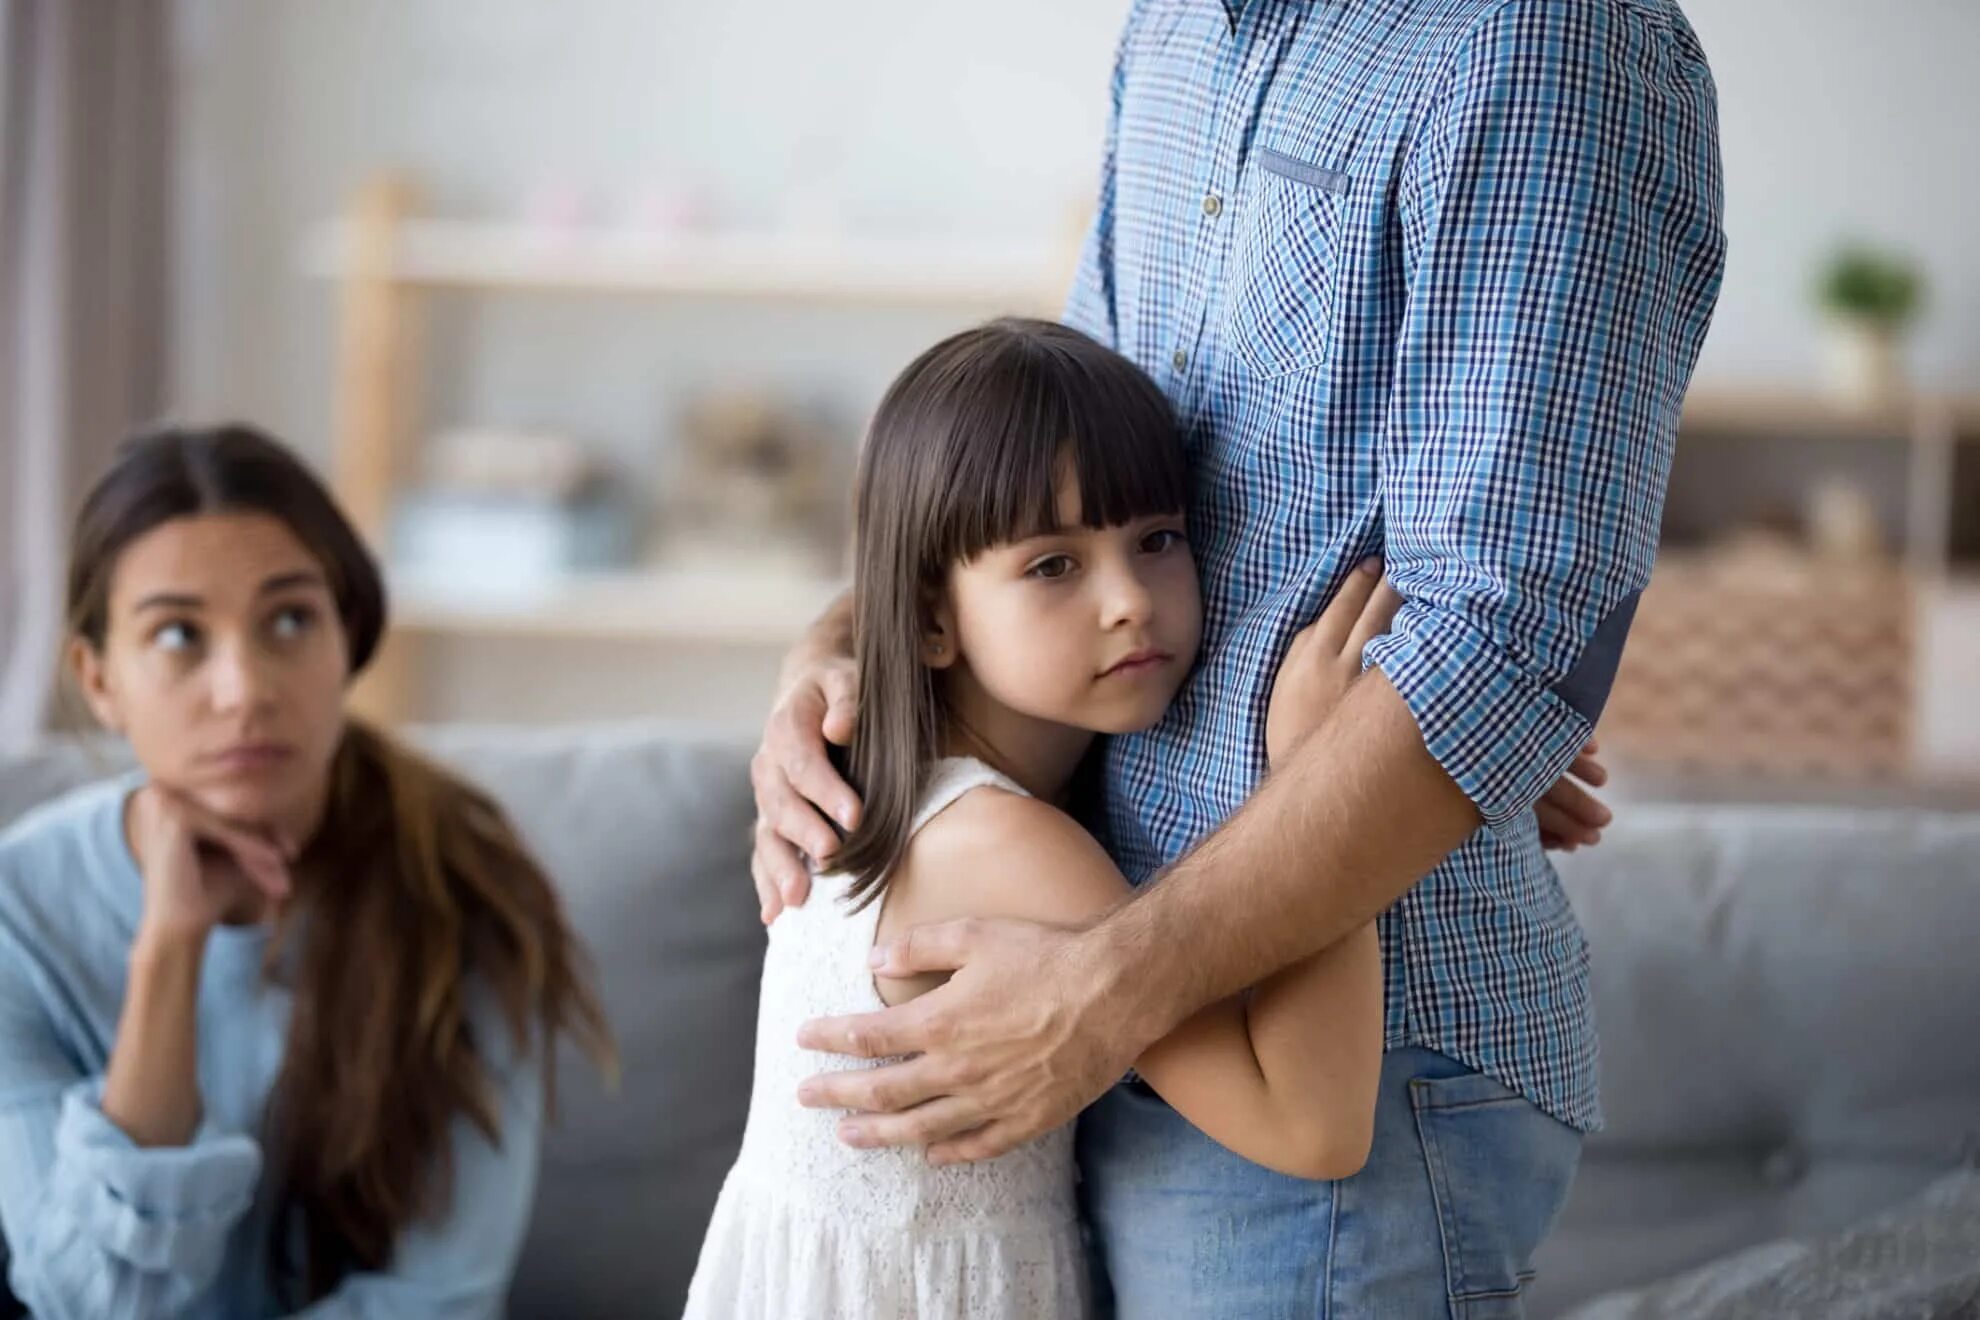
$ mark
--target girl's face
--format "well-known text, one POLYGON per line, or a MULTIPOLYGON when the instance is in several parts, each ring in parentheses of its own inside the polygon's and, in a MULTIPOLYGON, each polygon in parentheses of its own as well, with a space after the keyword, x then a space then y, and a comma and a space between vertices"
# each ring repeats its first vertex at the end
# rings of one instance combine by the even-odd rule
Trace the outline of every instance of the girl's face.
POLYGON ((71 660, 80 686, 98 722, 127 738, 148 776, 230 819, 302 830, 313 826, 327 790, 329 766, 341 736, 348 662, 344 629, 322 566, 281 521, 258 513, 175 518, 127 545, 111 574, 103 647, 74 642, 71 660))
POLYGON ((1066 477, 1057 489, 1059 531, 992 548, 951 571, 927 646, 928 663, 951 670, 950 683, 972 683, 999 706, 1041 721, 1102 733, 1123 733, 1147 728, 1160 718, 1191 668, 1200 638, 1201 608, 1198 579, 1180 513, 1136 520, 1126 525, 1092 529, 1080 525, 1081 501, 1076 483, 1066 477))

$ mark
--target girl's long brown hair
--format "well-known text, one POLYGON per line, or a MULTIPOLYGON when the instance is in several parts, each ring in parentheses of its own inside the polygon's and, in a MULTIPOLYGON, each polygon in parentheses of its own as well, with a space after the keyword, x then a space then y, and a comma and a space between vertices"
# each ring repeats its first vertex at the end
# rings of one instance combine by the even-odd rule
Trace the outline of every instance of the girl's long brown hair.
POLYGON ((859 678, 858 713, 846 770, 863 803, 862 819, 833 860, 852 880, 847 894, 862 905, 883 892, 887 875, 905 846, 928 768, 941 753, 946 715, 939 686, 922 656, 930 604, 944 588, 949 570, 995 546, 1055 529, 1058 477, 1068 470, 1078 482, 1082 524, 1096 529, 1185 510, 1190 482, 1170 402, 1137 365, 1076 330, 1052 322, 1009 318, 959 333, 925 351, 893 382, 875 413, 858 465, 855 494, 854 652, 859 678))
MULTIPOLYGON (((282 1066, 266 1121, 281 1202, 270 1247, 280 1287, 299 1303, 325 1296, 348 1273, 389 1267, 398 1235, 415 1221, 445 1214, 452 1196, 451 1126, 465 1117, 492 1141, 501 1140, 501 1092, 510 1067, 532 1058, 541 1062, 548 1107, 554 1100, 554 1040, 567 1032, 610 1074, 615 1054, 585 953, 569 928, 553 886, 497 805, 481 791, 359 722, 349 721, 332 766, 328 808, 318 834, 297 866, 296 898, 283 918, 282 973, 293 977, 293 1008, 282 1066)), ((322 485, 288 450, 255 430, 230 426, 206 430, 160 430, 128 440, 84 503, 73 532, 67 599, 72 634, 100 651, 105 641, 109 584, 124 548, 163 522, 206 514, 252 512, 279 519, 324 566, 345 629, 353 677, 370 663, 386 627, 386 594, 376 563, 322 485)))

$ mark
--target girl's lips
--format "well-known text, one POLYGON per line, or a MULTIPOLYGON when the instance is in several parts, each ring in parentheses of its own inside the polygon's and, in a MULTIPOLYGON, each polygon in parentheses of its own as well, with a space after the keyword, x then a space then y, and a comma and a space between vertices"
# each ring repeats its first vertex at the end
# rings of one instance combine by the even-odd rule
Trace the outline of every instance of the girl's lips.
POLYGON ((1157 669, 1169 662, 1172 658, 1168 653, 1150 649, 1136 652, 1124 658, 1102 673, 1101 677, 1138 675, 1157 669))

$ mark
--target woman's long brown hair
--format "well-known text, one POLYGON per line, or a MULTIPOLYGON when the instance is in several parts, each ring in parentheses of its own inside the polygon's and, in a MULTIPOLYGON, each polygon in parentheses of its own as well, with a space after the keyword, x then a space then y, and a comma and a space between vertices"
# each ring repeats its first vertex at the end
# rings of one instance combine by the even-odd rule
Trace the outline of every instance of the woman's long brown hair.
MULTIPOLYGON (((452 1196, 451 1126, 462 1117, 499 1143, 505 1078, 517 1063, 540 1061, 549 1108, 554 1100, 554 1042, 568 1032, 609 1075, 617 1063, 585 952, 570 930, 552 884, 496 804, 481 791, 359 722, 349 721, 333 762, 327 813, 297 872, 296 897, 283 921, 281 974, 293 977, 293 1006, 283 1063, 268 1112, 267 1134, 281 1201, 270 1246, 279 1286, 299 1303, 325 1296, 347 1273, 388 1268, 400 1233, 415 1221, 444 1216, 452 1196)), ((129 440, 83 504, 72 539, 67 600, 71 633, 99 650, 105 641, 109 584, 124 548, 167 520, 249 511, 279 519, 326 569, 348 642, 353 677, 368 665, 386 628, 386 595, 376 563, 322 485, 286 448, 248 427, 160 431, 129 440)))
POLYGON ((859 905, 878 897, 907 840, 928 768, 941 753, 947 714, 938 684, 922 653, 930 608, 952 567, 996 546, 1056 528, 1058 477, 1069 469, 1082 496, 1081 523, 1094 529, 1186 510, 1188 472, 1172 409, 1159 387, 1137 365, 1078 331, 1052 322, 1007 317, 954 335, 922 353, 892 384, 877 409, 860 456, 855 487, 854 653, 859 679, 858 713, 846 769, 863 802, 862 819, 833 860, 853 880, 847 894, 859 905))

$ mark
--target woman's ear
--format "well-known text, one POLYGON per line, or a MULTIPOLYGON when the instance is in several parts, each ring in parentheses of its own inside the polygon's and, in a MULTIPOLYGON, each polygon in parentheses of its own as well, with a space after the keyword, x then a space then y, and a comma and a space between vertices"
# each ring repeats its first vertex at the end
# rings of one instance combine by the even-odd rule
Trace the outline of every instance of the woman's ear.
POLYGON ((98 724, 111 733, 120 735, 124 732, 119 702, 110 682, 102 654, 85 639, 78 637, 70 640, 68 657, 69 668, 78 689, 98 724))
POLYGON ((952 666, 959 657, 953 613, 946 600, 929 600, 924 607, 925 622, 923 631, 921 657, 924 664, 931 669, 941 670, 952 666))

